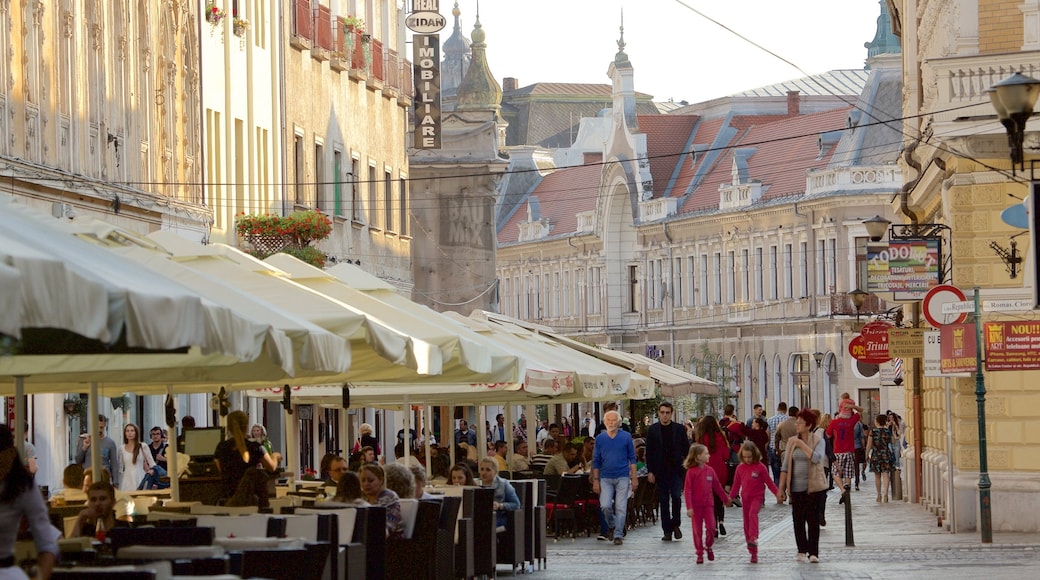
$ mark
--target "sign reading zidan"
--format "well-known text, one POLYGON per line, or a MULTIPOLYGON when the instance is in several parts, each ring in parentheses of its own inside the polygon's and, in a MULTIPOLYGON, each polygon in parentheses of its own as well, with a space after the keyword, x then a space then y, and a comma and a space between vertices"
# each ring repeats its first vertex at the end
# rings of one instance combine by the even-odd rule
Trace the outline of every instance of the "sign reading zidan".
POLYGON ((440 49, 439 34, 418 34, 413 36, 413 75, 415 91, 414 105, 415 109, 414 145, 415 149, 441 149, 441 102, 440 95, 441 89, 439 69, 440 63, 440 49))

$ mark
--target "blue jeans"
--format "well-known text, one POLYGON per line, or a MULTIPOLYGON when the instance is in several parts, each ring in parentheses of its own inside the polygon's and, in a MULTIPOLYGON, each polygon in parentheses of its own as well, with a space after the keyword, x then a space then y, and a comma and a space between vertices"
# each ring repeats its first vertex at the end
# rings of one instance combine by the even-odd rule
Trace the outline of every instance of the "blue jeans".
POLYGON ((613 478, 604 478, 600 477, 600 492, 599 499, 601 511, 608 528, 614 528, 614 538, 620 538, 624 537, 627 512, 627 505, 631 490, 631 481, 629 477, 613 478))
POLYGON ((160 478, 167 475, 167 471, 160 466, 156 465, 154 468, 154 475, 146 473, 146 474, 138 488, 138 490, 148 490, 152 489, 153 485, 158 487, 158 489, 167 489, 171 484, 160 482, 160 478))
POLYGON ((678 471, 674 473, 665 473, 660 476, 655 475, 659 500, 659 504, 662 528, 666 536, 671 536, 675 527, 681 526, 682 500, 682 494, 684 482, 684 473, 678 471))

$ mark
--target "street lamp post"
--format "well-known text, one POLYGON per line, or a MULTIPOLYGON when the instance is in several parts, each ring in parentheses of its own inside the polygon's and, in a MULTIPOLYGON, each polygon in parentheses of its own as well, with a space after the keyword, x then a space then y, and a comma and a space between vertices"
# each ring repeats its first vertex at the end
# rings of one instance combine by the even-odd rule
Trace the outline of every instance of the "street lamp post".
MULTIPOLYGON (((986 90, 999 120, 1007 132, 1013 175, 1016 166, 1024 167, 1024 137, 1027 121, 1032 116, 1034 107, 1040 94, 1040 81, 1017 72, 996 83, 986 90)), ((979 527, 982 543, 992 543, 992 523, 991 484, 988 474, 985 401, 986 389, 982 365, 982 343, 979 288, 975 287, 976 361, 976 393, 979 440, 979 527)), ((1040 219, 1037 215, 1037 195, 1035 191, 1031 195, 1032 240, 1034 257, 1034 304, 1040 304, 1040 253, 1035 249, 1040 238, 1040 219)))
POLYGON ((861 289, 857 288, 848 293, 856 310, 857 322, 859 322, 861 310, 869 294, 861 289))

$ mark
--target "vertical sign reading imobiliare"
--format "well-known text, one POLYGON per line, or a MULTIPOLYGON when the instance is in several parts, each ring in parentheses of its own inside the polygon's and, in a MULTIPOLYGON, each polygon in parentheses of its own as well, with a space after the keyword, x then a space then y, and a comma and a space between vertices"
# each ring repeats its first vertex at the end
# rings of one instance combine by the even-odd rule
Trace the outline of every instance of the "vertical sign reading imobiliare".
POLYGON ((440 57, 439 31, 446 25, 446 19, 439 14, 439 0, 412 0, 412 9, 406 20, 406 26, 415 33, 413 37, 413 74, 415 93, 413 101, 415 109, 414 147, 418 149, 439 149, 441 145, 440 57))

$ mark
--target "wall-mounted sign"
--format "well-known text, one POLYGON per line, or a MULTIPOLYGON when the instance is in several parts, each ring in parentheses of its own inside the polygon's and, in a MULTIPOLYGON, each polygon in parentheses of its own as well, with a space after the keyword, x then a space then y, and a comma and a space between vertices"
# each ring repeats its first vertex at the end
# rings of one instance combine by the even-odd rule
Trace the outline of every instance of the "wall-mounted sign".
POLYGON ((1013 322, 989 322, 984 324, 983 335, 986 355, 985 366, 988 371, 1022 370, 1040 370, 1040 322, 1029 321, 1013 322))
POLYGON ((940 350, 941 354, 940 369, 943 374, 954 373, 967 373, 974 372, 976 368, 976 339, 974 322, 966 324, 950 324, 942 326, 940 330, 940 350))
POLYGON ((931 288, 939 284, 941 277, 941 240, 936 238, 891 239, 887 246, 871 244, 867 248, 868 292, 892 292, 897 294, 896 299, 919 299, 931 288))
POLYGON ((893 357, 904 358, 909 358, 922 357, 924 354, 924 328, 892 328, 887 331, 889 336, 888 343, 889 355, 893 357))
POLYGON ((414 144, 415 149, 439 149, 441 145, 441 123, 440 44, 438 34, 423 34, 413 36, 413 74, 415 91, 414 102, 415 115, 414 144))

